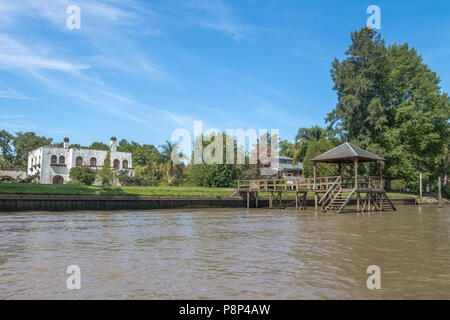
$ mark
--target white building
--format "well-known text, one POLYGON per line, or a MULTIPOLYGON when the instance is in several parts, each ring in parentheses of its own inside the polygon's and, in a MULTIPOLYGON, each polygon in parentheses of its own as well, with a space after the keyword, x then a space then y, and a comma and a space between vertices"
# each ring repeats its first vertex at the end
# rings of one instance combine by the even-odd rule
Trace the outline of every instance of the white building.
MULTIPOLYGON (((96 172, 102 167, 107 156, 107 151, 103 150, 96 150, 73 148, 69 148, 69 138, 64 138, 63 148, 50 146, 40 148, 30 152, 28 158, 27 175, 30 176, 39 173, 38 179, 41 184, 60 184, 65 183, 70 180, 69 175, 71 169, 75 167, 89 167, 96 172)), ((130 175, 134 175, 134 171, 132 167, 132 157, 131 153, 125 152, 117 152, 116 138, 112 136, 111 141, 110 166, 119 172, 127 169, 130 175)), ((100 184, 97 180, 94 184, 100 184)))
POLYGON ((260 170, 261 175, 266 176, 277 177, 277 178, 289 180, 304 179, 303 172, 303 166, 301 161, 294 165, 292 158, 283 156, 279 156, 277 165, 273 165, 262 167, 260 170))

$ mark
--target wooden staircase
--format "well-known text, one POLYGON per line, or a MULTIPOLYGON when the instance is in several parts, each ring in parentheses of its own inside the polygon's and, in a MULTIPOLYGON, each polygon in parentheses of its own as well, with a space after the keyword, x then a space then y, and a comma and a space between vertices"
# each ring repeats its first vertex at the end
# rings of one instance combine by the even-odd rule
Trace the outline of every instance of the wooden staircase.
POLYGON ((326 201, 329 203, 323 208, 324 213, 325 212, 329 210, 334 210, 339 209, 346 200, 343 196, 342 193, 342 188, 340 188, 334 196, 327 198, 331 200, 326 201))

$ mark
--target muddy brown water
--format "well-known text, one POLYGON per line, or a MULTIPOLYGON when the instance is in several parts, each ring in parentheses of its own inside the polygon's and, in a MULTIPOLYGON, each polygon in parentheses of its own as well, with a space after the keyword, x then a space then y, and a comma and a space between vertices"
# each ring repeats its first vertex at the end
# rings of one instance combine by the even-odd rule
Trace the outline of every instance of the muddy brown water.
POLYGON ((353 214, 316 214, 312 211, 254 209, 249 211, 228 209, 137 212, 18 213, 0 214, 0 299, 333 299, 450 299, 450 208, 403 206, 396 212, 353 214), (79 265, 81 272, 81 290, 69 290, 66 286, 66 270, 69 265, 79 265), (369 290, 366 285, 367 269, 371 265, 378 265, 381 271, 381 290, 369 290))

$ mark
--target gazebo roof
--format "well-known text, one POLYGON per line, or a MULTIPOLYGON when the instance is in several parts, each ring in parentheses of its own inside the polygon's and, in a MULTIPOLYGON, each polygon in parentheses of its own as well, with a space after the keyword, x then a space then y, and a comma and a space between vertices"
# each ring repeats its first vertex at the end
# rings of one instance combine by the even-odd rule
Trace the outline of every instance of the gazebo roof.
POLYGON ((385 159, 377 155, 348 142, 342 144, 310 160, 310 161, 314 162, 335 163, 353 163, 355 159, 358 159, 358 162, 374 162, 381 161, 385 160, 385 159))

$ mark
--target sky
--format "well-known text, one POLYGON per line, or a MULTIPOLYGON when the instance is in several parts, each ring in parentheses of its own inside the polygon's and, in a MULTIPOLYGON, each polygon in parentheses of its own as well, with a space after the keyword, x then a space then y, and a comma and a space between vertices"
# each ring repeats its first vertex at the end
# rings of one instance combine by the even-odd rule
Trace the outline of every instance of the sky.
POLYGON ((175 129, 184 128, 192 132, 194 120, 203 121, 203 129, 279 129, 281 139, 293 140, 299 127, 325 124, 324 118, 333 109, 337 100, 330 74, 331 63, 334 58, 342 59, 350 43, 350 33, 365 26, 370 14, 366 12, 369 5, 378 5, 381 11, 381 33, 387 44, 407 42, 418 50, 424 60, 441 78, 442 91, 450 93, 450 0, 333 1, 189 0, 140 1, 136 0, 82 0, 0 0, 0 128, 10 132, 29 131, 52 138, 57 142, 68 136, 72 143, 87 145, 94 141, 108 142, 111 136, 157 146, 168 140, 175 129), (71 4, 80 7, 80 29, 69 29, 66 24, 70 14, 65 11, 71 4))

